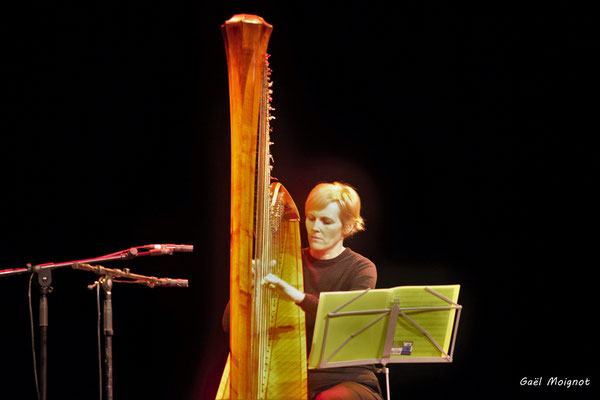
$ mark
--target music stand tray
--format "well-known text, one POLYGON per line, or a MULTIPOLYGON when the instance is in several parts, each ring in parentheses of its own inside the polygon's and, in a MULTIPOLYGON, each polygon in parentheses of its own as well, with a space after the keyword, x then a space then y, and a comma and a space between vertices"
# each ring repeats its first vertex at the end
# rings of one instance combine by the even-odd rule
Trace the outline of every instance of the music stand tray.
POLYGON ((457 303, 460 285, 436 285, 434 286, 403 286, 386 289, 379 289, 339 292, 321 292, 319 301, 311 350, 308 361, 308 369, 339 367, 374 364, 381 364, 386 375, 387 392, 389 397, 389 371, 386 364, 395 363, 452 363, 454 348, 462 306, 457 303))

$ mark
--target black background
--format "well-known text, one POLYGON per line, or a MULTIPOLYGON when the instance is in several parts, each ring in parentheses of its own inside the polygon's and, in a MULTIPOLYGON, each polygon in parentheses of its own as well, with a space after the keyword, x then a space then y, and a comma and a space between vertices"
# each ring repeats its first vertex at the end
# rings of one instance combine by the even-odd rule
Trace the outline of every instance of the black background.
MULTIPOLYGON (((588 360, 595 355, 593 270, 597 263, 586 251, 596 243, 591 189, 598 185, 591 169, 597 164, 591 140, 596 134, 598 25, 591 11, 563 6, 454 5, 449 2, 304 2, 300 5, 255 3, 225 5, 179 2, 48 2, 6 10, 3 16, 2 199, 0 269, 94 257, 147 243, 186 243, 195 245, 195 253, 133 260, 104 266, 130 269, 139 274, 190 279, 190 288, 178 289, 118 285, 113 289, 115 399, 213 399, 227 354, 227 340, 221 330, 221 313, 228 299, 229 203, 229 113, 226 59, 219 25, 236 13, 257 13, 274 26, 269 48, 274 86, 274 175, 285 184, 301 209, 309 190, 320 181, 340 180, 355 185, 361 196, 368 230, 345 243, 378 264, 378 287, 418 284, 462 284, 459 301, 464 307, 452 365, 393 365, 391 371, 393 398, 416 395, 483 394, 590 396, 590 388, 541 388, 520 386, 522 377, 590 378, 597 385, 588 360)), ((61 269, 53 271, 49 334, 49 399, 97 399, 96 295, 86 287, 97 279, 93 273, 61 269)), ((0 398, 35 399, 27 295, 29 275, 0 278, 0 398)), ((32 297, 36 325, 39 293, 34 285, 32 297)))

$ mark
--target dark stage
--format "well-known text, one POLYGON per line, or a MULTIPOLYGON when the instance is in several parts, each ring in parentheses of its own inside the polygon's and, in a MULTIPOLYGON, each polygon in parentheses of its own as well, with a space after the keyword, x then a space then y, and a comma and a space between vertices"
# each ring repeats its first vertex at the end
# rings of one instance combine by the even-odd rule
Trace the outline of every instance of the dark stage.
MULTIPOLYGON (((104 265, 150 276, 189 279, 189 288, 154 288, 116 283, 113 290, 115 399, 214 399, 228 350, 220 319, 229 296, 229 244, 230 158, 227 66, 220 26, 235 13, 256 13, 274 26, 269 46, 274 94, 274 174, 287 188, 301 210, 309 190, 318 182, 337 180, 353 184, 361 196, 367 229, 345 244, 374 261, 378 268, 378 287, 430 284, 462 284, 459 300, 463 308, 453 364, 391 365, 392 397, 489 394, 531 397, 589 398, 598 378, 590 360, 595 356, 593 271, 598 262, 588 254, 596 240, 591 189, 598 184, 591 170, 597 163, 589 138, 597 132, 598 52, 597 20, 589 10, 561 7, 455 5, 450 2, 337 2, 336 6, 318 2, 218 6, 175 1, 156 5, 146 2, 104 2, 16 6, 4 15, 3 66, 1 269, 95 257, 152 242, 194 244, 195 253, 143 258, 104 265), (589 387, 547 386, 551 379, 590 379, 589 387), (541 376, 542 386, 522 384, 541 376)), ((48 399, 98 399, 97 314, 95 292, 86 288, 98 278, 93 273, 68 268, 53 270, 53 292, 49 295, 48 399)), ((35 399, 27 291, 29 274, 0 278, 0 399, 35 399)), ((37 344, 38 289, 34 285, 32 295, 37 344)))

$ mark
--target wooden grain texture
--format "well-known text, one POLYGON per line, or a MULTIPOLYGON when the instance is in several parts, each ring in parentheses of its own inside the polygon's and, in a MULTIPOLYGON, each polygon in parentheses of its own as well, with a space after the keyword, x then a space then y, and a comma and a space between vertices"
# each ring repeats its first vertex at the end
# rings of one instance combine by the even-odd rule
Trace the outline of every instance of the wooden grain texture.
POLYGON ((230 343, 231 349, 230 374, 241 379, 231 379, 231 398, 251 398, 252 389, 251 380, 244 378, 251 375, 250 369, 251 311, 251 268, 254 222, 254 180, 256 156, 256 148, 260 103, 262 91, 262 77, 267 47, 272 27, 257 17, 245 15, 236 15, 226 22, 222 29, 226 47, 229 82, 231 145, 231 165, 230 278, 231 324, 230 343))
POLYGON ((299 217, 295 204, 283 186, 277 183, 270 186, 269 161, 269 127, 268 123, 269 91, 267 80, 266 52, 272 27, 260 17, 242 14, 234 16, 222 26, 228 64, 231 134, 230 317, 230 354, 217 396, 224 399, 306 399, 306 353, 304 312, 292 302, 280 300, 257 282, 272 269, 301 290, 303 285, 299 230, 299 217), (276 214, 277 226, 268 218, 276 214), (256 261, 256 272, 252 271, 252 260, 256 261))

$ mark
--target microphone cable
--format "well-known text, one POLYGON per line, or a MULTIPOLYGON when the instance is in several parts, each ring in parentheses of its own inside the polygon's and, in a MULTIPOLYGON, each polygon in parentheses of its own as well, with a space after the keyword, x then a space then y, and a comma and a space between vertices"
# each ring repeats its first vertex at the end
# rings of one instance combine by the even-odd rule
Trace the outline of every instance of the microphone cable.
POLYGON ((97 311, 97 339, 98 361, 98 368, 99 390, 99 400, 103 400, 103 396, 102 363, 101 327, 102 314, 101 312, 100 289, 100 282, 95 282, 96 289, 97 311))

